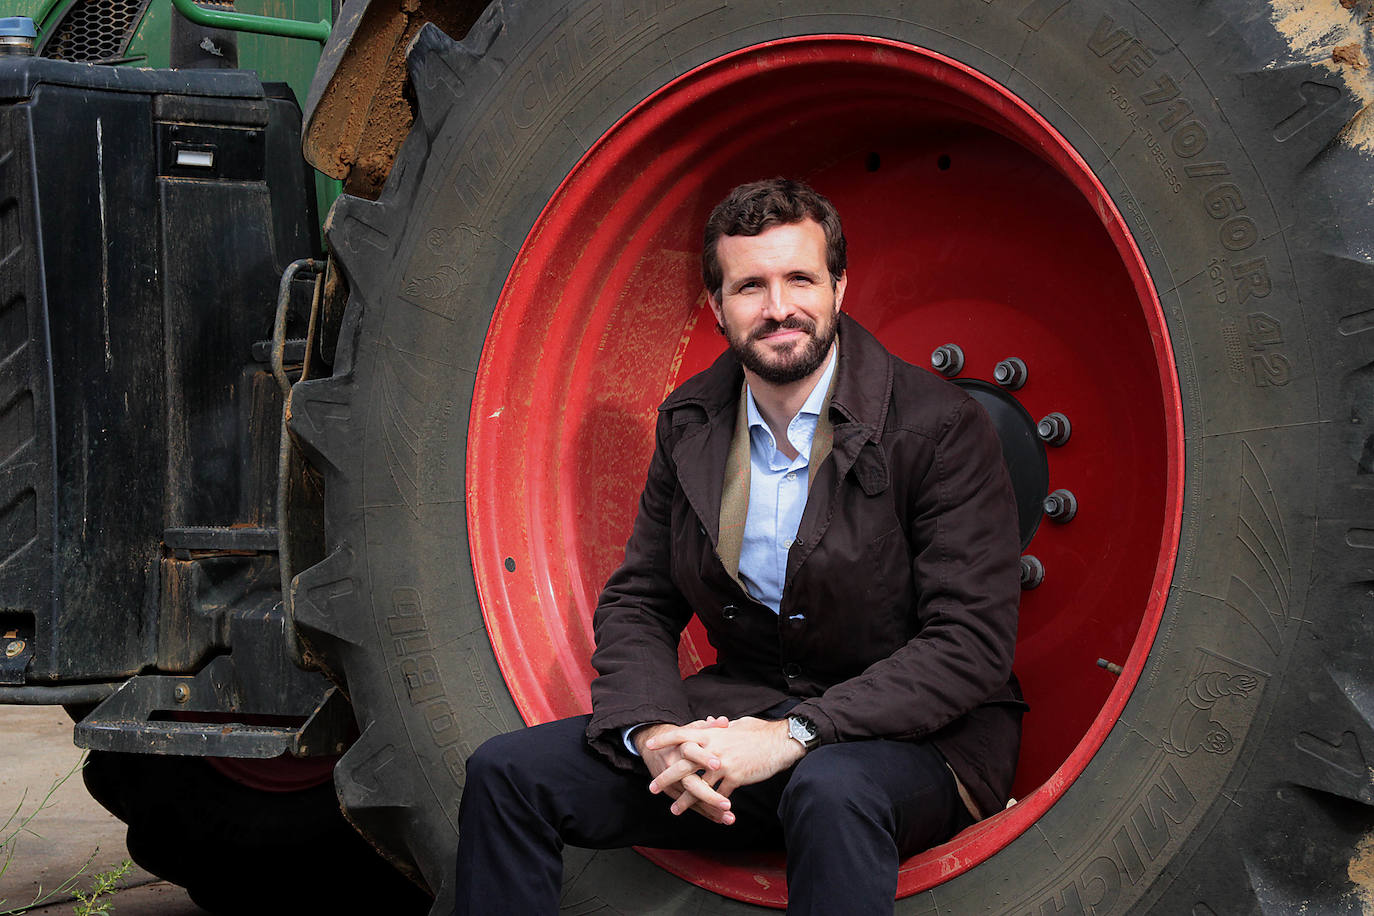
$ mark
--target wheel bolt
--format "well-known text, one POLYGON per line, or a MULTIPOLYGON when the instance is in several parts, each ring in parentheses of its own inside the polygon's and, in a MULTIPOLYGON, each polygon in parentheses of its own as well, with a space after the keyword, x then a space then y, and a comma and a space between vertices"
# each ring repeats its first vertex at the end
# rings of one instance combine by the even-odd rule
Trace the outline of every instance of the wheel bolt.
POLYGON ((932 353, 930 359, 931 367, 945 377, 955 377, 961 372, 965 362, 964 352, 957 344, 947 343, 936 348, 932 353))
POLYGON ((1037 433, 1044 442, 1051 446, 1061 446, 1069 440, 1071 432, 1071 426, 1069 420, 1063 413, 1053 412, 1041 419, 1037 425, 1037 433))
POLYGON ((1021 587, 1025 590, 1030 590, 1036 588, 1043 582, 1045 575, 1045 567, 1039 559, 1032 555, 1023 555, 1020 559, 1020 579, 1021 587))
POLYGON ((21 639, 14 639, 7 644, 5 650, 5 656, 8 658, 14 658, 23 652, 26 646, 26 642, 21 639))
POLYGON ((174 698, 177 703, 184 703, 189 700, 190 694, 189 688, 183 684, 178 684, 173 689, 173 694, 174 698))
POLYGON ((1065 523, 1075 518, 1078 506, 1076 498, 1072 492, 1066 489, 1057 489, 1046 496, 1043 502, 1044 513, 1052 522, 1065 523))
POLYGON ((993 379, 999 385, 1010 390, 1017 390, 1023 387, 1028 377, 1028 370, 1024 361, 1017 357, 1009 357, 999 362, 994 368, 993 379))

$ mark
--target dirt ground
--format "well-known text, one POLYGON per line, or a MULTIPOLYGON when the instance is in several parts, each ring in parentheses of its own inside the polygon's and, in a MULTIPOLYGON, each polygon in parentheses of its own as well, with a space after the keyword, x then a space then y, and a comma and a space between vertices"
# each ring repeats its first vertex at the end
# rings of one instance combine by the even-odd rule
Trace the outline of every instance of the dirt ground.
MULTIPOLYGON (((72 744, 72 722, 60 707, 0 706, 0 825, 16 811, 20 816, 0 833, 0 841, 8 841, 0 856, 2 867, 13 843, 14 856, 0 879, 0 913, 71 914, 74 899, 70 893, 58 895, 32 907, 30 903, 80 871, 77 887, 89 890, 93 873, 112 868, 127 858, 124 825, 98 805, 87 792, 77 768, 83 753, 72 744), (55 784, 72 774, 52 793, 45 808, 35 814, 24 833, 9 842, 18 820, 34 813, 55 784)), ((115 916, 202 916, 205 912, 191 902, 185 891, 134 866, 110 900, 115 916)))

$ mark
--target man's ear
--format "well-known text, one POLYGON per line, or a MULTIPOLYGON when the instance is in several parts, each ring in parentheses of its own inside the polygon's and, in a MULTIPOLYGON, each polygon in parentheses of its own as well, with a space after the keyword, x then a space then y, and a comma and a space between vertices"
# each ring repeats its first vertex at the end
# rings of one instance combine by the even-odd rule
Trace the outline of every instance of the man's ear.
POLYGON ((847 269, 841 275, 835 285, 835 303, 836 313, 840 310, 847 286, 847 269))
POLYGON ((717 298, 708 290, 706 295, 708 303, 716 321, 717 327, 723 330, 725 325, 721 305, 717 298))

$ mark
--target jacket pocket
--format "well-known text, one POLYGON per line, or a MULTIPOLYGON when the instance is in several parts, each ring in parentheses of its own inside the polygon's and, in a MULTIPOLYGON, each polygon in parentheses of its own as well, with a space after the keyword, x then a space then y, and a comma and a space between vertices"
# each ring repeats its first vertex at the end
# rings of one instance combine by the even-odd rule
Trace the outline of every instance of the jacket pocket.
POLYGON ((864 552, 868 567, 865 571, 866 592, 865 599, 878 617, 891 622, 897 631, 909 637, 909 618, 914 620, 910 554, 906 538, 900 527, 895 527, 871 541, 864 552))

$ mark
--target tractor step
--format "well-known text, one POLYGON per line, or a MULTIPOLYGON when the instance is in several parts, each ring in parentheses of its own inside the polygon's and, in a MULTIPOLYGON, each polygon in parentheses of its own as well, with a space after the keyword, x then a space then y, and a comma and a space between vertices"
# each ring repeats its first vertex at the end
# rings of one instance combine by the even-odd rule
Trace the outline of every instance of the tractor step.
POLYGON ((74 739, 78 746, 94 750, 191 756, 270 758, 288 754, 301 757, 339 753, 343 747, 342 738, 352 723, 350 707, 337 687, 326 686, 314 701, 288 712, 256 713, 239 701, 233 685, 233 667, 228 656, 220 656, 195 676, 145 675, 131 678, 75 726, 74 739))
POLYGON ((179 559, 190 559, 192 555, 203 555, 211 553, 276 553, 278 549, 278 529, 274 527, 218 526, 190 526, 164 529, 163 542, 169 551, 179 559))

